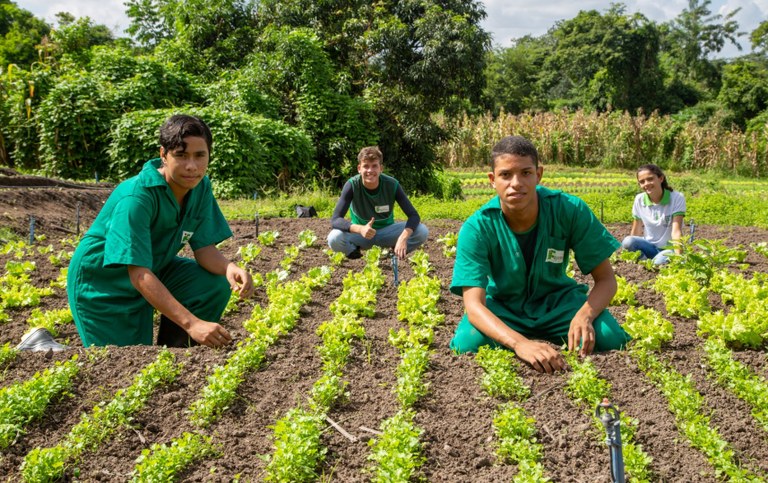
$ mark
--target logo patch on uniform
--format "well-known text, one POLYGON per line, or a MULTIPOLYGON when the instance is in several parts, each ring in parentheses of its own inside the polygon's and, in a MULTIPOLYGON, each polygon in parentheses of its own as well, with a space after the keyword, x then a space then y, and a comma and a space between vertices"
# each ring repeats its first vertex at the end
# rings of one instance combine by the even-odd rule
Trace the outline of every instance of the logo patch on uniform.
POLYGON ((182 233, 181 242, 182 244, 186 243, 190 240, 194 233, 194 232, 187 231, 183 231, 182 233))
POLYGON ((564 250, 558 250, 551 248, 547 249, 546 257, 545 261, 549 263, 556 263, 558 264, 563 262, 564 256, 564 250))
POLYGON ((391 210, 390 209, 389 205, 384 205, 380 206, 375 206, 375 212, 378 213, 387 213, 391 210))

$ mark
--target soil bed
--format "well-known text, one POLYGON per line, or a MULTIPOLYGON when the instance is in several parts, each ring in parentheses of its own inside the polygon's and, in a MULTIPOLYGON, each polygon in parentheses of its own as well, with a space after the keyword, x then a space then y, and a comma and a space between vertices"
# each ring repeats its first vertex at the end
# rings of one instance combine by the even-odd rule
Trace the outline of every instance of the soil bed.
MULTIPOLYGON (((479 383, 482 371, 470 355, 456 357, 447 347, 463 309, 459 298, 448 293, 454 259, 446 258, 436 239, 448 232, 457 232, 462 222, 452 220, 430 221, 431 234, 425 249, 443 285, 440 307, 447 321, 436 333, 431 367, 427 375, 431 392, 416 405, 426 460, 421 471, 426 480, 438 482, 511 481, 518 469, 495 460, 492 418, 499 401, 485 395, 479 383)), ((219 456, 189 468, 182 478, 186 481, 262 480, 271 445, 271 427, 289 408, 305 402, 310 388, 323 369, 315 347, 321 342, 315 329, 331 317, 328 306, 340 294, 345 273, 363 268, 364 260, 345 261, 327 286, 314 292, 295 329, 270 348, 265 364, 245 380, 232 407, 207 430, 221 450, 219 456)), ((393 391, 398 354, 386 339, 391 328, 399 328, 392 268, 388 259, 380 261, 387 280, 378 297, 375 316, 365 319, 366 339, 355 343, 345 375, 349 397, 335 406, 329 416, 361 440, 353 443, 331 428, 323 434, 328 453, 321 470, 327 481, 366 481, 370 478, 367 441, 373 435, 359 427, 376 428, 398 409, 393 391)), ((218 350, 199 347, 172 350, 185 368, 177 382, 155 393, 146 409, 135 416, 133 427, 120 430, 117 437, 85 457, 76 470, 67 472, 67 480, 90 481, 125 481, 141 451, 154 443, 166 443, 191 427, 186 418, 186 408, 197 398, 208 374, 230 354, 234 347, 218 350)), ((520 372, 534 395, 523 405, 535 421, 544 450, 543 465, 554 482, 610 482, 608 450, 585 408, 575 405, 563 390, 568 374, 542 375, 525 366, 520 372)), ((613 403, 638 421, 637 440, 653 459, 654 481, 718 481, 705 457, 684 441, 664 398, 624 351, 593 356, 600 375, 612 383, 613 403)), ((155 359, 158 347, 109 348, 107 356, 84 364, 73 390, 59 401, 0 457, 0 472, 11 481, 20 480, 19 467, 25 454, 35 447, 56 445, 92 406, 130 384, 135 373, 155 359)), ((731 445, 741 465, 763 476, 768 474, 768 449, 764 432, 751 416, 748 406, 714 383, 703 361, 702 340, 696 333, 695 320, 668 316, 675 326, 675 339, 659 356, 684 374, 690 374, 698 390, 704 395, 713 424, 731 445)), ((0 187, 0 223, 26 237, 31 216, 36 217, 36 231, 59 251, 59 240, 76 231, 75 210, 80 205, 82 231, 93 221, 109 191, 96 189, 0 187)), ((264 219, 258 229, 280 232, 276 245, 265 248, 250 268, 262 274, 278 266, 286 247, 298 243, 298 232, 311 228, 318 236, 317 245, 301 252, 290 277, 298 277, 310 268, 329 263, 324 251, 328 219, 264 219)), ((59 340, 72 348, 63 354, 23 353, 0 374, 0 386, 5 387, 76 353, 85 353, 73 324, 62 326, 59 340)), ((698 226, 697 237, 724 239, 728 246, 742 245, 749 250, 747 272, 768 272, 768 260, 748 248, 750 242, 768 241, 768 231, 752 228, 698 226)), ((639 303, 667 314, 661 297, 644 284, 655 275, 637 264, 620 262, 615 265, 616 272, 641 287, 637 295, 639 303)), ((261 288, 250 303, 241 303, 223 322, 238 341, 247 335, 242 326, 255 302, 266 306, 266 296, 261 288)), ((1 326, 0 343, 16 344, 26 330, 30 309, 8 310, 11 320, 1 326)), ((256 241, 254 222, 233 222, 234 238, 221 247, 227 256, 237 260, 237 247, 256 241)), ((40 288, 59 277, 60 268, 36 250, 33 283, 40 288)), ((765 355, 760 351, 737 351, 734 357, 765 376, 765 355)), ((42 298, 41 310, 67 307, 65 292, 58 288, 53 296, 42 298)), ((611 232, 619 239, 628 234, 630 225, 609 225, 611 232)), ((413 274, 407 263, 400 263, 400 279, 409 279, 413 274)), ((628 307, 621 306, 610 308, 621 322, 628 307)), ((1 267, 12 255, 0 255, 1 267)))

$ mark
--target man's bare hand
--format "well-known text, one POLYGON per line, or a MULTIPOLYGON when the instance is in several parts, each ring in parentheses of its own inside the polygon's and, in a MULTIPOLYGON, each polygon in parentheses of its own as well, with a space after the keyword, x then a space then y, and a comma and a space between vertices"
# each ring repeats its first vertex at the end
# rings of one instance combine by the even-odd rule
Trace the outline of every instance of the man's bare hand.
POLYGON ((201 320, 190 328, 188 333, 191 338, 200 344, 211 348, 221 347, 232 342, 232 338, 226 329, 218 323, 210 322, 206 322, 201 320))
POLYGON ((376 235, 376 231, 372 226, 375 220, 376 219, 372 217, 370 221, 365 225, 362 226, 360 230, 360 235, 367 239, 371 239, 376 235))
POLYGON ((252 277, 248 271, 240 267, 234 263, 231 263, 227 266, 226 277, 230 284, 231 290, 238 293, 241 300, 249 297, 253 294, 254 287, 252 277))
POLYGON ((515 354, 521 359, 530 364, 536 370, 540 372, 552 373, 564 370, 566 366, 565 360, 561 354, 549 344, 542 342, 528 340, 517 343, 514 349, 515 354))
POLYGON ((568 349, 573 351, 581 345, 578 355, 582 357, 591 354, 595 346, 595 331, 592 322, 585 318, 581 317, 577 316, 571 321, 568 337, 568 349))

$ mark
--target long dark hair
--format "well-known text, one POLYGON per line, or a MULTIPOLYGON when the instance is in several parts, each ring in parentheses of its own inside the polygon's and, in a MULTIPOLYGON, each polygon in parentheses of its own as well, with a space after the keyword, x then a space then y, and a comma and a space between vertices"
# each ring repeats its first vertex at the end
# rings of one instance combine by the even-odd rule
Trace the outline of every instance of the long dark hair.
POLYGON ((654 174, 658 177, 663 179, 661 186, 662 186, 662 189, 669 191, 674 191, 672 187, 669 185, 668 180, 666 176, 663 172, 660 167, 654 164, 646 164, 639 167, 636 172, 636 175, 643 171, 648 171, 654 174))

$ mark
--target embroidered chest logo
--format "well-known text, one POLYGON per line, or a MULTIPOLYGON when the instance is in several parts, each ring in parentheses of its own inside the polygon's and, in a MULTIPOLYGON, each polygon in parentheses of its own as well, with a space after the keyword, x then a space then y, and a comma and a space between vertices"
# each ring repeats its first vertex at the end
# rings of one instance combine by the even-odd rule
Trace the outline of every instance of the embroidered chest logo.
POLYGON ((389 205, 378 205, 380 206, 375 206, 375 212, 378 213, 387 213, 391 210, 390 209, 389 205))
POLYGON ((188 242, 192 237, 194 233, 194 232, 187 231, 183 231, 182 233, 181 240, 181 244, 184 244, 188 242))
POLYGON ((559 264, 563 262, 564 256, 564 250, 558 250, 551 248, 547 249, 545 262, 550 263, 554 263, 559 264))

